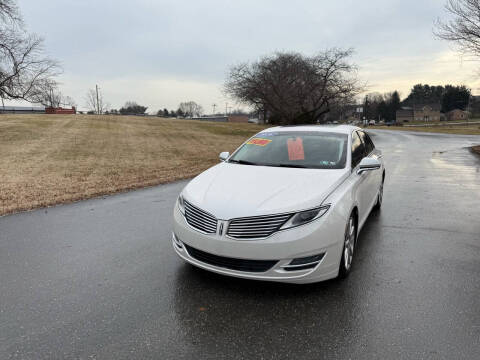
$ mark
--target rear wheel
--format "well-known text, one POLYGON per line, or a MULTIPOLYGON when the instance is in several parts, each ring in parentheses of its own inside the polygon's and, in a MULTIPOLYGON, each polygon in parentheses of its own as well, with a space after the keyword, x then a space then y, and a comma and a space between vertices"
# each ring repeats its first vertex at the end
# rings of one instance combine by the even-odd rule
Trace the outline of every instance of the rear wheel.
POLYGON ((343 278, 347 277, 350 272, 352 264, 354 254, 356 239, 356 219, 354 215, 355 214, 351 214, 345 230, 344 243, 339 269, 339 277, 343 278))

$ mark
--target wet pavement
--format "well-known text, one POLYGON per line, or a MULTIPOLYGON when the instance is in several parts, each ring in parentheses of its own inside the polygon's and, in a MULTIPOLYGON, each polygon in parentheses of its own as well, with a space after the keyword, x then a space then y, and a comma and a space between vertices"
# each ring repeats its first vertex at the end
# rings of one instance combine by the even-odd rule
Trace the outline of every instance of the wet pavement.
POLYGON ((181 182, 114 196, 8 216, 0 218, 0 359, 18 358, 33 359, 178 359, 247 359, 251 358, 284 359, 477 359, 480 352, 480 158, 468 151, 467 146, 480 143, 480 136, 467 136, 381 131, 373 131, 373 140, 383 150, 387 169, 384 203, 380 213, 372 213, 361 233, 351 276, 345 280, 298 286, 233 279, 209 273, 182 263, 170 248, 171 210, 177 195, 186 182, 181 182))

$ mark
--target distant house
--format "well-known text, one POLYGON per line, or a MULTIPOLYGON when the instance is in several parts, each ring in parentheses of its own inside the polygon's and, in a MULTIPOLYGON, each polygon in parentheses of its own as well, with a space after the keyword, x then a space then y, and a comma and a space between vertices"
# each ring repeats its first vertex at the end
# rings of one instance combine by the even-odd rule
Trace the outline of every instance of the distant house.
POLYGON ((410 122, 413 121, 414 117, 414 112, 412 108, 402 108, 396 111, 396 123, 400 123, 399 124, 406 122, 410 122))
POLYGON ((76 114, 76 108, 74 107, 70 108, 54 107, 48 107, 46 108, 45 109, 45 113, 50 114, 76 114))
POLYGON ((417 104, 412 107, 403 107, 396 112, 396 122, 398 123, 418 121, 422 121, 426 122, 433 121, 440 121, 441 117, 440 109, 441 109, 440 104, 417 104))
POLYGON ((248 115, 229 115, 228 118, 228 122, 243 123, 248 123, 249 117, 248 115))
POLYGON ((446 113, 446 119, 450 121, 454 120, 455 121, 467 120, 469 117, 469 112, 458 109, 454 109, 446 113))

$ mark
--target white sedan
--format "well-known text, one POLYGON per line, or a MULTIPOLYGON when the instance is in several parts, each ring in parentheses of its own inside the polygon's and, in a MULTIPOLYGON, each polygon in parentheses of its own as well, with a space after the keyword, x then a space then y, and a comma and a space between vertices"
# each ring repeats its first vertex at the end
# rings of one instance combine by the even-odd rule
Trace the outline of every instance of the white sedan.
POLYGON ((192 179, 179 196, 174 208, 172 242, 176 253, 185 261, 198 267, 221 274, 250 279, 296 283, 310 283, 348 275, 352 266, 358 234, 372 209, 381 207, 385 174, 381 152, 376 148, 369 136, 358 127, 338 125, 334 126, 289 126, 266 129, 249 139, 231 155, 226 152, 220 154, 221 162, 192 179))

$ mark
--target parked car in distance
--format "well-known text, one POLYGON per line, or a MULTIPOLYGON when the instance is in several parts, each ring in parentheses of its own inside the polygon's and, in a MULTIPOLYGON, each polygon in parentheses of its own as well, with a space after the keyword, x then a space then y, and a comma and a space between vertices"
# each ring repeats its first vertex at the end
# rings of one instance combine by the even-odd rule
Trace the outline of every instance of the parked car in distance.
POLYGON ((276 127, 264 130, 249 139, 231 155, 227 151, 220 154, 220 163, 202 173, 188 183, 180 194, 173 210, 172 245, 178 256, 185 261, 200 268, 221 274, 242 278, 295 283, 310 283, 348 275, 352 267, 358 235, 373 208, 381 208, 385 170, 381 153, 374 145, 368 134, 357 127, 345 125, 329 126, 312 126, 276 127))
POLYGON ((333 124, 339 124, 339 122, 337 121, 333 121, 333 124))
POLYGON ((368 123, 368 125, 376 125, 376 121, 374 120, 369 120, 368 123))

